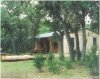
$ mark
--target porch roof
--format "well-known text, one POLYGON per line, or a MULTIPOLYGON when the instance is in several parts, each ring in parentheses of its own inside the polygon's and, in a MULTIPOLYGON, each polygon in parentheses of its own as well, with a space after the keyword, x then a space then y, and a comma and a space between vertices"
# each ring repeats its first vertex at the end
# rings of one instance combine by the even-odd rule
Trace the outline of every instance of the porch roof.
POLYGON ((50 32, 48 33, 40 34, 37 36, 35 37, 38 38, 44 38, 53 36, 54 32, 50 32))

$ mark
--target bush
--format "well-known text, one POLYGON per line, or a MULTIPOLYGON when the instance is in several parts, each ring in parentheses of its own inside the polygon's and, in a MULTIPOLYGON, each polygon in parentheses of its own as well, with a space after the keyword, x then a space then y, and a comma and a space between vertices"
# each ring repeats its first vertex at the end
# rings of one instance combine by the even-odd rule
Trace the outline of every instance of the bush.
POLYGON ((41 71, 44 64, 45 57, 43 57, 40 53, 39 55, 35 55, 37 56, 33 59, 34 65, 39 71, 41 71))
POLYGON ((53 54, 49 53, 49 54, 46 61, 46 65, 49 71, 53 73, 54 74, 59 74, 60 72, 60 64, 58 59, 57 58, 55 59, 53 54))
POLYGON ((50 61, 46 61, 48 62, 47 68, 48 66, 48 70, 54 74, 59 74, 60 72, 60 66, 59 61, 58 61, 54 59, 55 60, 50 61))
POLYGON ((96 47, 92 47, 90 52, 88 52, 88 56, 87 54, 85 61, 85 64, 89 69, 91 75, 95 75, 98 74, 99 70, 98 72, 99 69, 98 68, 99 63, 98 65, 99 60, 98 62, 99 58, 100 57, 96 55, 96 47))
POLYGON ((73 68, 72 64, 68 59, 64 59, 62 60, 59 58, 55 58, 53 54, 51 53, 49 53, 48 57, 47 55, 46 63, 47 69, 54 74, 59 74, 61 70, 61 69, 65 68, 69 69, 73 68))
POLYGON ((54 59, 54 55, 50 52, 47 57, 48 62, 49 61, 52 61, 54 59))
POLYGON ((68 69, 69 69, 73 68, 72 64, 69 60, 65 59, 64 62, 64 67, 68 69))

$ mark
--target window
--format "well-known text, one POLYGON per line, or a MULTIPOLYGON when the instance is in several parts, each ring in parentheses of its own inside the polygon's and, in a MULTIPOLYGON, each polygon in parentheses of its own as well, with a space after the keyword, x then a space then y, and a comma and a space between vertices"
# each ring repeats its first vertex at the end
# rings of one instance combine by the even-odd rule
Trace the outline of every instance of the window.
POLYGON ((93 45, 96 45, 96 37, 93 37, 93 45))

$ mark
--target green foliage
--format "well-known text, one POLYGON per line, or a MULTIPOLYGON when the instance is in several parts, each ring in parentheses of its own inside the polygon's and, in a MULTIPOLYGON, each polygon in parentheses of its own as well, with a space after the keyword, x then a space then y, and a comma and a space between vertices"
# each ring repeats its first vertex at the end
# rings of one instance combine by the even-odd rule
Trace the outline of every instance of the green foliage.
POLYGON ((48 72, 47 70, 42 73, 40 73, 36 72, 36 68, 33 67, 33 61, 32 60, 28 60, 28 61, 12 62, 14 63, 10 62, 1 62, 1 68, 2 66, 1 71, 4 71, 0 73, 3 75, 1 76, 6 76, 7 74, 7 77, 11 78, 20 77, 22 79, 22 75, 23 76, 25 77, 27 74, 27 78, 33 78, 31 77, 37 78, 37 76, 48 78, 52 79, 51 78, 51 77, 55 78, 53 77, 58 77, 59 76, 61 78, 67 77, 66 78, 73 76, 76 77, 81 77, 79 78, 83 77, 87 77, 91 76, 89 75, 86 67, 82 67, 78 65, 79 66, 75 66, 76 68, 72 70, 66 69, 68 70, 61 71, 61 74, 57 74, 57 75, 49 73, 48 72), (81 74, 80 72, 81 70, 81 74), (11 73, 12 72, 14 73, 11 73))
POLYGON ((44 21, 41 21, 39 25, 40 27, 38 29, 39 34, 52 31, 51 28, 52 26, 50 22, 46 20, 42 20, 44 21))
POLYGON ((41 25, 41 28, 40 26, 39 30, 40 35, 41 33, 50 32, 50 28, 45 25, 41 25))
POLYGON ((53 54, 50 52, 46 60, 46 66, 48 70, 54 74, 59 74, 61 69, 60 68, 61 66, 58 59, 55 59, 53 54))
POLYGON ((92 75, 98 74, 98 67, 99 63, 98 65, 99 60, 98 62, 99 58, 96 54, 96 49, 97 51, 96 46, 93 47, 92 47, 90 52, 88 52, 88 56, 87 54, 85 61, 85 64, 89 69, 92 75))
POLYGON ((44 66, 44 63, 45 57, 42 56, 44 55, 39 54, 37 55, 36 56, 33 60, 34 64, 34 66, 40 71, 41 71, 43 66, 44 66))
POLYGON ((60 64, 62 68, 71 69, 73 68, 73 63, 71 63, 69 59, 66 58, 62 60, 61 59, 57 59, 59 64, 60 64))
POLYGON ((53 58, 55 57, 51 54, 49 54, 47 59, 46 60, 46 66, 50 72, 52 72, 54 74, 59 74, 62 69, 64 68, 69 69, 73 68, 73 64, 67 59, 64 59, 62 60, 58 58, 53 58))
POLYGON ((91 10, 92 8, 92 10, 89 15, 91 20, 91 24, 89 25, 91 25, 90 29, 96 32, 99 32, 99 3, 100 2, 96 1, 95 0, 94 5, 93 4, 91 10))
POLYGON ((26 1, 21 1, 23 2, 19 1, 18 2, 14 1, 3 1, 2 4, 3 6, 1 8, 1 16, 2 14, 1 19, 2 17, 1 22, 1 29, 2 33, 1 37, 2 37, 1 41, 2 51, 9 53, 18 54, 25 52, 30 52, 31 49, 32 51, 32 46, 34 42, 32 37, 32 40, 31 38, 34 34, 34 36, 36 35, 39 22, 41 14, 37 14, 39 13, 39 10, 32 5, 28 3, 28 5, 26 1), (39 19, 34 19, 34 18, 38 18, 39 19))
POLYGON ((48 70, 54 74, 59 74, 61 69, 61 65, 59 64, 59 60, 54 59, 50 61, 49 60, 45 61, 47 62, 47 66, 48 70))
POLYGON ((60 38, 60 37, 56 31, 55 31, 53 35, 52 39, 54 42, 58 42, 60 38))
POLYGON ((64 67, 68 69, 72 69, 73 67, 72 63, 67 59, 65 59, 64 62, 64 67))
POLYGON ((54 58, 54 56, 50 51, 47 57, 47 60, 52 61, 54 58))

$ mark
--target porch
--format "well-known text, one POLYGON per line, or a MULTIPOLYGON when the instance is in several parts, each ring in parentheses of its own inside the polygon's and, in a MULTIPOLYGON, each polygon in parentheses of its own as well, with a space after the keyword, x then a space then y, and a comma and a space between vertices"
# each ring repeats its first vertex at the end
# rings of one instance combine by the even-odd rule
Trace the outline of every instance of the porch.
POLYGON ((54 33, 52 32, 48 33, 42 34, 36 37, 35 46, 34 50, 35 50, 36 53, 39 53, 37 52, 42 53, 47 53, 51 52, 56 53, 59 51, 59 46, 58 41, 53 41, 53 37, 52 39, 54 33))

